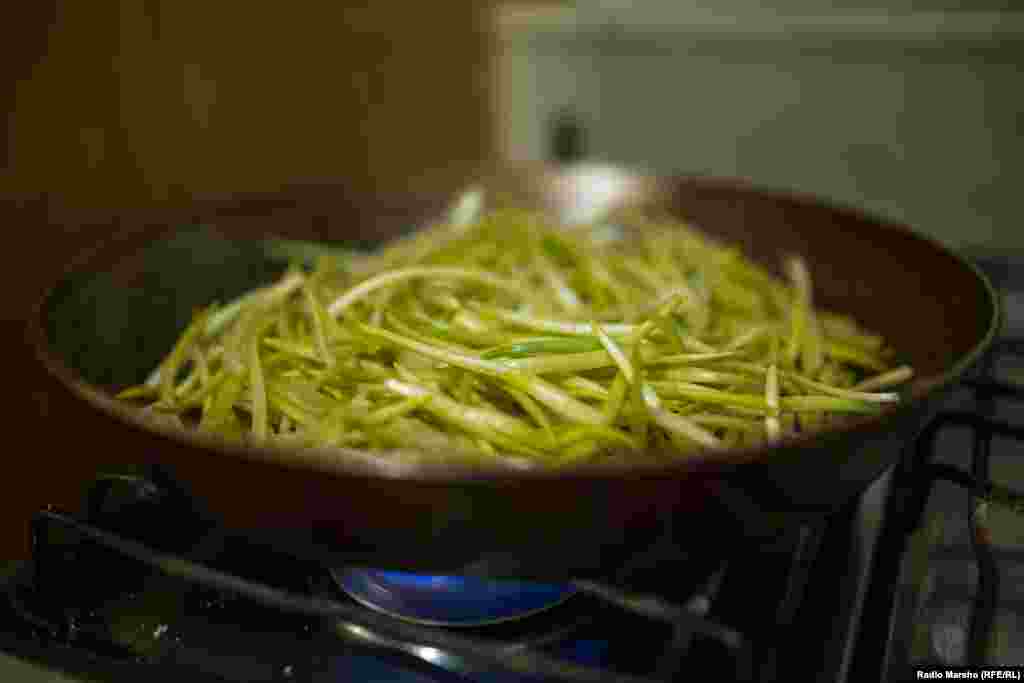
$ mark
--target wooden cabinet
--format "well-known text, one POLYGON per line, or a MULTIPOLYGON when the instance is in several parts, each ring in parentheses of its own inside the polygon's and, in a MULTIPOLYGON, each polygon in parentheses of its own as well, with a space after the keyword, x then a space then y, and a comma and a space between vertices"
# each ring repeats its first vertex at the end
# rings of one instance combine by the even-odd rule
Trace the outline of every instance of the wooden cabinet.
POLYGON ((271 190, 288 183, 339 179, 361 189, 387 189, 419 180, 456 175, 492 155, 494 146, 490 114, 491 53, 486 30, 487 4, 463 0, 430 3, 384 2, 210 3, 187 0, 99 0, 89 3, 57 2, 47 53, 17 86, 9 127, 12 188, 22 193, 45 192, 76 205, 109 206, 179 199, 194 194, 271 190))

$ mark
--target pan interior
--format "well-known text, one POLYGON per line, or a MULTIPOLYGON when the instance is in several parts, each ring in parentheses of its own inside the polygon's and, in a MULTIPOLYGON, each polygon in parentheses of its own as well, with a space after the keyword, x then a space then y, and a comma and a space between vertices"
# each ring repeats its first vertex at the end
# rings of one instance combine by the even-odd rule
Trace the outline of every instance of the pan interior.
MULTIPOLYGON (((946 374, 980 345, 998 318, 993 297, 983 278, 951 253, 909 231, 850 211, 782 193, 763 192, 734 181, 707 179, 645 179, 628 172, 592 171, 503 175, 494 181, 481 181, 487 191, 513 202, 550 208, 567 220, 588 220, 608 208, 630 204, 684 220, 739 249, 777 273, 784 254, 801 254, 810 266, 816 304, 853 317, 888 340, 926 385, 946 374)), ((108 392, 141 382, 167 353, 195 310, 215 301, 226 301, 278 277, 287 266, 267 248, 267 240, 279 235, 325 241, 348 247, 374 245, 429 221, 448 199, 367 199, 356 202, 338 199, 336 190, 325 189, 267 211, 267 203, 239 198, 230 211, 212 211, 209 221, 184 227, 149 242, 100 244, 96 257, 56 286, 42 308, 42 322, 49 352, 86 382, 108 392)))
POLYGON ((74 273, 58 284, 47 300, 44 313, 45 331, 53 352, 86 382, 111 390, 141 382, 160 363, 196 310, 214 301, 228 301, 279 276, 287 265, 268 258, 257 241, 231 240, 205 226, 187 226, 166 239, 160 239, 131 253, 120 255, 117 262, 107 268, 74 273))

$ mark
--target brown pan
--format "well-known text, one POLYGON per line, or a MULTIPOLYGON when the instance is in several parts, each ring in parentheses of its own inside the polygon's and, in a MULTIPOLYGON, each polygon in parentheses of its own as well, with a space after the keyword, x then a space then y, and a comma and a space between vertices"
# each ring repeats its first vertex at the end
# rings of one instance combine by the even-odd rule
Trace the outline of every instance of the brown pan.
POLYGON ((159 361, 196 307, 237 295, 276 276, 284 266, 268 257, 264 240, 282 236, 360 245, 387 239, 436 218, 461 187, 446 195, 355 199, 339 187, 308 188, 273 196, 194 205, 185 223, 133 227, 96 245, 40 301, 29 330, 42 364, 76 400, 67 401, 59 423, 80 428, 84 447, 74 456, 95 470, 134 462, 158 471, 186 489, 204 512, 225 525, 330 562, 426 571, 536 577, 580 576, 603 571, 623 560, 671 523, 679 539, 703 554, 723 551, 733 544, 757 542, 805 519, 829 514, 857 495, 899 459, 903 448, 934 413, 953 383, 978 360, 994 338, 1001 317, 990 283, 970 263, 906 228, 804 196, 760 190, 736 180, 646 176, 614 167, 508 169, 482 176, 484 195, 540 207, 571 219, 623 204, 670 213, 738 247, 776 272, 783 253, 801 254, 811 268, 816 304, 850 315, 885 338, 918 373, 903 401, 878 416, 863 417, 832 430, 746 450, 707 452, 670 464, 619 457, 552 470, 457 464, 434 453, 389 457, 359 451, 295 451, 223 442, 201 434, 166 430, 111 397, 114 390, 141 381, 159 361))

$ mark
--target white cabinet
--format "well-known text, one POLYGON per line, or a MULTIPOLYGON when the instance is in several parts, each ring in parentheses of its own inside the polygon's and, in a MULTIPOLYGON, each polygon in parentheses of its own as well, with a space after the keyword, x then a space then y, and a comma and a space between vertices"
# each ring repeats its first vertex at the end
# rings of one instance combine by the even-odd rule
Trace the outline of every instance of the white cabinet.
POLYGON ((952 245, 1024 249, 1024 230, 1017 206, 1024 178, 1024 142, 1017 133, 1024 121, 1024 20, 1014 14, 935 14, 766 17, 706 15, 606 13, 601 21, 565 11, 507 22, 499 71, 506 155, 516 160, 548 157, 550 120, 562 107, 573 107, 586 131, 590 156, 667 173, 701 173, 745 177, 761 185, 812 192, 896 218, 952 245))

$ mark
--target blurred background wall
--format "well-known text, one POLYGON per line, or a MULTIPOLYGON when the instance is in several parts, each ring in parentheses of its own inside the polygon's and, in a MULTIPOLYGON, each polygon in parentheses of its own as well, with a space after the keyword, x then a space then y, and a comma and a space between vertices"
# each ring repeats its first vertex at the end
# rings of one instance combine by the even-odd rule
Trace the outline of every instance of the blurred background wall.
POLYGON ((804 191, 896 219, 954 248, 1024 252, 1024 232, 1018 224, 1019 188, 1024 172, 1024 90, 1024 5, 1006 0, 830 0, 823 2, 808 0, 646 0, 630 3, 614 0, 590 0, 565 8, 507 15, 498 70, 505 119, 501 149, 512 158, 537 158, 550 147, 551 123, 571 111, 584 135, 588 157, 647 168, 657 172, 738 176, 765 186, 804 191))

